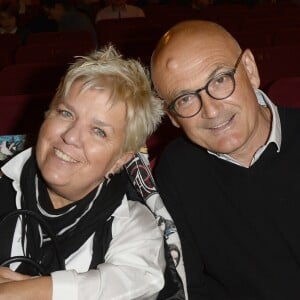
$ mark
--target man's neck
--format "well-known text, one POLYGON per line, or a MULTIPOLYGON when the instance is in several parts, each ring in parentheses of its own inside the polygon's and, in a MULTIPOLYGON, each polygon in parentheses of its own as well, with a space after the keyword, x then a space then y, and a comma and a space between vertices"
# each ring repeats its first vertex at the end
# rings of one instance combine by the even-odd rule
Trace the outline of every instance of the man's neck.
POLYGON ((258 118, 257 122, 259 122, 260 126, 257 126, 256 130, 252 134, 247 142, 247 145, 236 153, 230 155, 233 159, 237 160, 240 164, 246 167, 250 167, 255 155, 257 151, 267 143, 271 132, 272 126, 272 114, 270 109, 267 106, 263 107, 262 105, 258 118))

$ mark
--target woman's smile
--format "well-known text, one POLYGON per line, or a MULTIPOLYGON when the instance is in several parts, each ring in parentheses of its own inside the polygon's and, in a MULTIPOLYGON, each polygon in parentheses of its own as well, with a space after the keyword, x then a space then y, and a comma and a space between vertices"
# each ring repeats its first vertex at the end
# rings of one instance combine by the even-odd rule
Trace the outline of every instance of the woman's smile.
POLYGON ((63 152, 56 148, 54 150, 55 155, 60 159, 66 162, 76 163, 80 162, 76 160, 67 154, 63 152))

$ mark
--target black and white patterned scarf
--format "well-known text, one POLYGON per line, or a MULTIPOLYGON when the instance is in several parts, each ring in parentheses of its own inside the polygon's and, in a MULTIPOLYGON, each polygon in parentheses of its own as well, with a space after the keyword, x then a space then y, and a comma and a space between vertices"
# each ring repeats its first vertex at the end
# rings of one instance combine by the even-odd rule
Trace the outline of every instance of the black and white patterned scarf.
MULTIPOLYGON (((67 258, 84 244, 91 235, 95 233, 93 241, 93 257, 90 265, 90 269, 96 268, 96 266, 104 261, 104 256, 111 238, 111 216, 114 211, 121 203, 127 187, 127 176, 124 172, 113 176, 109 183, 105 182, 82 199, 64 207, 58 209, 54 209, 48 193, 47 188, 40 174, 39 174, 34 155, 32 155, 26 163, 21 174, 22 209, 32 211, 45 221, 54 235, 59 248, 59 252, 63 260, 67 258)), ((59 259, 55 256, 55 250, 49 233, 42 224, 38 224, 32 216, 22 215, 23 244, 24 252, 26 256, 31 258, 43 266, 47 274, 60 269, 59 259)), ((29 264, 23 263, 16 270, 23 273, 35 275, 36 272, 29 264)))
POLYGON ((180 239, 176 227, 172 218, 166 208, 159 194, 153 177, 150 168, 148 158, 146 153, 139 152, 134 155, 134 157, 125 167, 130 179, 131 180, 136 191, 140 196, 145 204, 152 212, 155 217, 160 228, 164 236, 165 246, 165 256, 167 264, 165 275, 165 286, 158 296, 157 300, 188 300, 185 272, 180 239), (171 254, 177 253, 176 257, 171 254))

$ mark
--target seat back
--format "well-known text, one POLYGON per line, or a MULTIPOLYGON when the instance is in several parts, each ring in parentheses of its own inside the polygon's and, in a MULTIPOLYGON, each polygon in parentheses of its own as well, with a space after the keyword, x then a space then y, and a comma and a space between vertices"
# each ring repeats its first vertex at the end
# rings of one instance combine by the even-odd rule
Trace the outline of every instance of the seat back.
POLYGON ((17 48, 21 46, 21 40, 18 35, 14 34, 0 34, 0 69, 6 66, 14 63, 14 59, 17 48))
POLYGON ((152 23, 147 20, 147 18, 141 17, 137 17, 133 18, 113 19, 99 20, 95 25, 99 43, 100 47, 104 45, 111 42, 117 46, 119 41, 125 41, 129 39, 144 37, 142 38, 155 36, 156 37, 160 36, 160 25, 156 23, 152 23))
POLYGON ((132 58, 139 59, 144 63, 148 65, 150 61, 151 54, 155 46, 163 32, 163 27, 157 23, 152 23, 143 17, 137 18, 111 19, 101 20, 96 23, 96 28, 99 44, 101 47, 110 43, 114 45, 124 56, 132 58))
POLYGON ((253 51, 260 75, 261 81, 261 86, 266 92, 271 83, 283 77, 289 77, 300 76, 300 58, 299 53, 300 49, 300 45, 279 45, 277 46, 273 46, 254 48, 250 49, 253 51))
POLYGON ((30 94, 24 95, 4 96, 0 96, 0 103, 1 107, 0 114, 0 135, 23 134, 27 134, 30 136, 36 136, 39 130, 41 124, 44 118, 45 111, 48 109, 48 106, 53 95, 49 93, 44 93, 42 94, 30 94))
POLYGON ((272 44, 275 45, 300 45, 300 24, 299 27, 283 28, 279 30, 273 35, 272 44))
POLYGON ((16 34, 0 34, 0 48, 2 52, 2 49, 6 49, 8 48, 14 50, 18 48, 21 44, 21 40, 19 36, 16 34))
POLYGON ((46 93, 54 93, 61 79, 65 72, 67 65, 62 64, 60 65, 56 64, 44 63, 33 63, 31 64, 16 64, 10 65, 4 68, 0 72, 0 95, 18 95, 23 94, 46 93))
POLYGON ((75 56, 85 55, 89 54, 90 50, 84 44, 78 45, 75 47, 67 43, 58 45, 52 44, 27 44, 20 47, 17 50, 15 58, 15 62, 19 64, 26 63, 47 63, 68 64, 74 61, 75 56))
POLYGON ((276 104, 283 106, 290 107, 295 107, 300 108, 300 76, 298 77, 288 77, 279 79, 272 83, 268 90, 268 95, 272 101, 276 104))
POLYGON ((40 32, 30 33, 25 40, 25 44, 49 44, 62 45, 69 44, 69 47, 82 47, 81 44, 82 44, 86 47, 87 51, 91 51, 95 49, 97 45, 96 45, 90 32, 82 30, 75 30, 71 31, 47 32, 40 32))
POLYGON ((147 143, 146 143, 148 151, 149 157, 150 165, 152 169, 154 168, 159 158, 161 153, 167 144, 172 140, 182 134, 182 130, 174 126, 171 122, 168 117, 165 117, 160 125, 156 131, 147 139, 147 143))

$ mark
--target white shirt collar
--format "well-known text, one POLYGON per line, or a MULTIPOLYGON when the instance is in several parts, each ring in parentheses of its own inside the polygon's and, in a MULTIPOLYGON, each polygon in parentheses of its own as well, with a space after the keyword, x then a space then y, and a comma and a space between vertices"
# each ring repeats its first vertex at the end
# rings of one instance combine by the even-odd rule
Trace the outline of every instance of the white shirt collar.
POLYGON ((1 169, 2 172, 8 177, 14 181, 20 182, 21 172, 20 170, 23 169, 24 165, 31 155, 32 151, 32 148, 28 148, 15 156, 6 163, 1 169))

